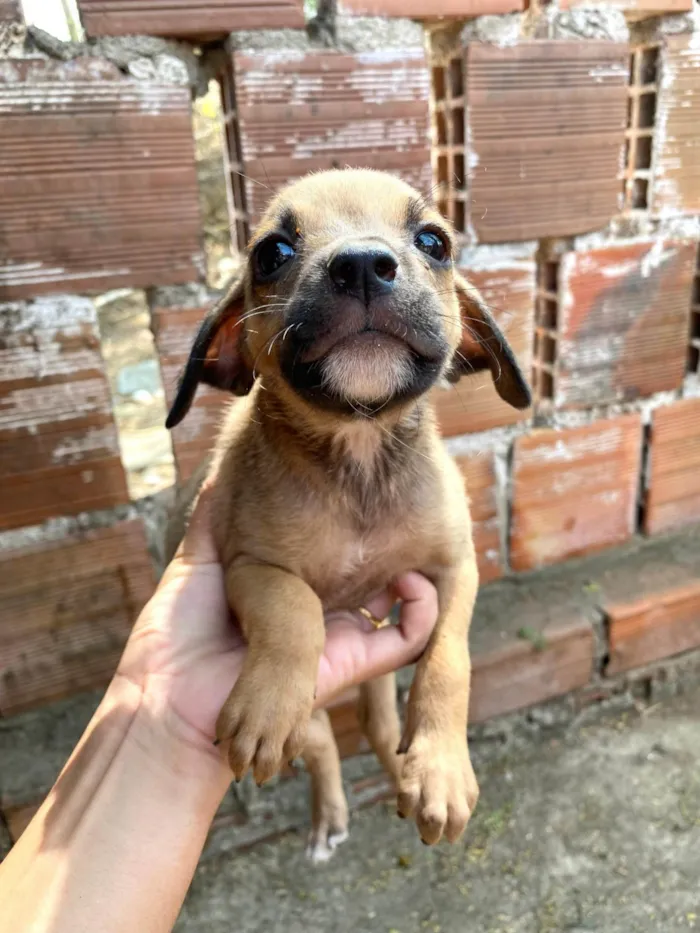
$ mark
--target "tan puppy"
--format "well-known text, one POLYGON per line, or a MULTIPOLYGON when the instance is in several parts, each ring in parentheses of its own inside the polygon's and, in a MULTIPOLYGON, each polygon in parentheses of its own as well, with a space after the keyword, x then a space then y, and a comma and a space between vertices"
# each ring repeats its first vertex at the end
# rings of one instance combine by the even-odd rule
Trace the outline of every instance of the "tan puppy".
POLYGON ((443 218, 410 187, 390 175, 348 169, 307 176, 276 196, 250 243, 246 268, 200 327, 167 426, 184 418, 200 381, 247 398, 232 406, 208 473, 214 489, 215 536, 225 570, 228 598, 249 646, 245 666, 220 715, 216 729, 237 780, 251 768, 258 783, 271 778, 285 762, 302 753, 312 775, 314 821, 310 849, 313 858, 325 858, 346 833, 347 815, 337 751, 326 714, 313 711, 315 682, 324 640, 324 611, 362 607, 400 573, 416 569, 433 581, 438 591, 439 620, 427 650, 417 666, 402 735, 396 710, 394 678, 386 677, 362 687, 360 718, 371 745, 397 783, 399 815, 415 817, 424 842, 459 838, 479 796, 466 738, 470 674, 467 634, 478 582, 464 479, 443 448, 426 393, 441 378, 489 368, 500 396, 519 409, 530 405, 530 393, 510 349, 479 296, 455 271, 453 237, 443 218))

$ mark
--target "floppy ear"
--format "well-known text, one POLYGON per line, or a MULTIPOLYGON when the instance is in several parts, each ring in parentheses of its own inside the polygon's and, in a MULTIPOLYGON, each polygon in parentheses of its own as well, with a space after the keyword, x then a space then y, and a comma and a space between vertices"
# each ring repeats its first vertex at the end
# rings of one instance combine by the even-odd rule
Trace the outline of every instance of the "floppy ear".
POLYGON ((180 380, 177 394, 166 420, 166 428, 173 428, 185 417, 192 403, 198 384, 203 383, 215 388, 241 395, 247 394, 254 382, 253 368, 249 361, 243 338, 244 332, 241 323, 245 301, 245 276, 242 271, 230 284, 225 295, 206 316, 195 338, 189 358, 180 380))
POLYGON ((459 303, 462 322, 462 334, 460 343, 446 378, 454 383, 463 375, 490 369, 498 395, 518 410, 528 408, 532 402, 530 390, 512 350, 505 337, 499 328, 479 292, 459 274, 455 272, 455 286, 459 303))

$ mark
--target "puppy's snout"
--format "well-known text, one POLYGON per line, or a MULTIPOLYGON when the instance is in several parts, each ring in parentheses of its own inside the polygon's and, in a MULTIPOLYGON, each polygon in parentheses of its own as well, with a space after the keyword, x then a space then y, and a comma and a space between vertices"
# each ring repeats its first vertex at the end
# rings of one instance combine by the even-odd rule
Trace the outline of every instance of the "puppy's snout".
POLYGON ((328 264, 328 273, 335 289, 342 293, 350 295, 368 305, 372 299, 391 293, 393 288, 399 263, 397 258, 388 248, 375 245, 356 245, 341 248, 332 256, 328 264))

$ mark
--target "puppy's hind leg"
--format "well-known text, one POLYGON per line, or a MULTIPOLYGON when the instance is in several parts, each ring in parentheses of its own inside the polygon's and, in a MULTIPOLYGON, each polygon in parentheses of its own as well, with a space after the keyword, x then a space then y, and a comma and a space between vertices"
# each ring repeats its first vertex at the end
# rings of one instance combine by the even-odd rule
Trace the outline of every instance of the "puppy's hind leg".
POLYGON ((311 779, 312 828, 306 851, 307 857, 314 862, 325 862, 332 856, 337 846, 348 838, 348 807, 343 788, 340 759, 328 714, 323 710, 316 710, 312 716, 307 735, 307 742, 302 755, 311 779))
POLYGON ((396 753, 401 737, 401 730, 397 702, 396 679, 395 674, 389 673, 361 685, 358 707, 358 716, 361 728, 371 747, 396 788, 403 758, 396 753))

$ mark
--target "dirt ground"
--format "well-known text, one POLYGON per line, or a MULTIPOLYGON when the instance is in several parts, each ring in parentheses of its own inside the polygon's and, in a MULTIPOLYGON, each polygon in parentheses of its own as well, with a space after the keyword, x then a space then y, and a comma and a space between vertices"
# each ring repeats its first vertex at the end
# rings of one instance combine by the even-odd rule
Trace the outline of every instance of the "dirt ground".
POLYGON ((392 806, 382 802, 353 815, 350 838, 329 864, 312 867, 303 857, 303 837, 295 832, 237 855, 222 853, 202 860, 176 929, 177 933, 227 933, 231 931, 373 933, 581 933, 670 933, 700 928, 700 696, 699 692, 591 725, 544 730, 539 740, 515 751, 476 750, 482 798, 462 844, 429 849, 421 845, 413 826, 396 818, 392 806))

